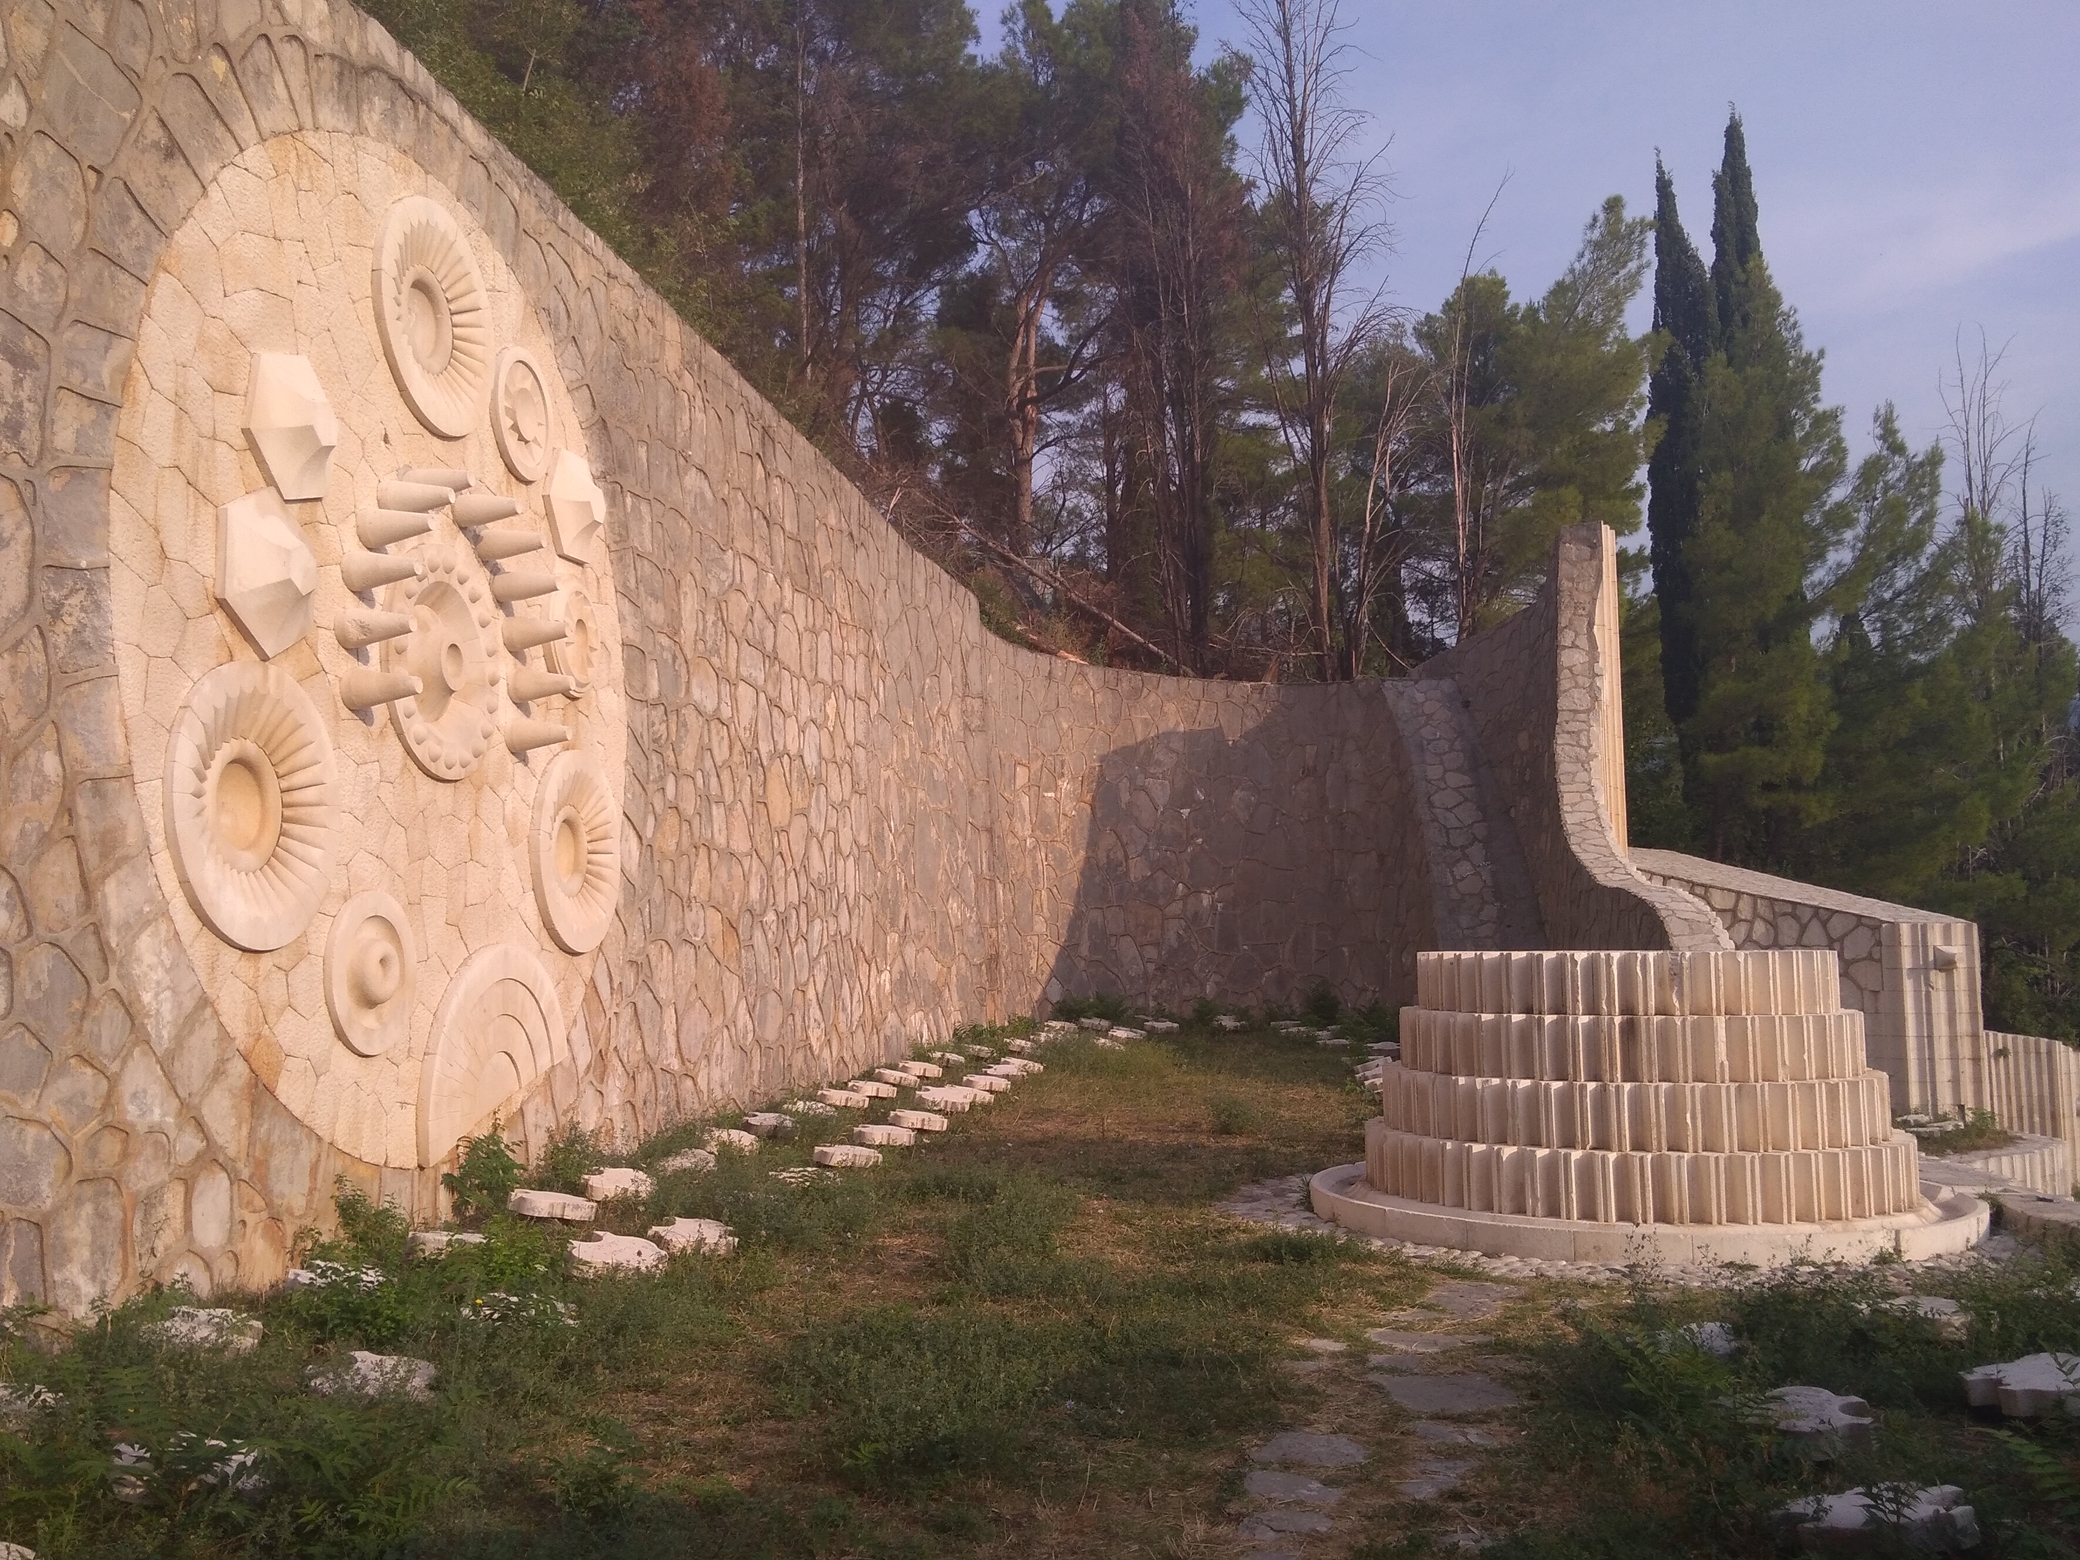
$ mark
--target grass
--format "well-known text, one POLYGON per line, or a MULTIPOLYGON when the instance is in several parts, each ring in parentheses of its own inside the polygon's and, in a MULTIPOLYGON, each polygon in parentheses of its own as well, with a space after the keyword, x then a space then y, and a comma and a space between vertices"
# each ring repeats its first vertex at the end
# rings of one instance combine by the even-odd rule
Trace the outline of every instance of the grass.
POLYGON ((2016 1136, 2000 1127, 1994 1114, 1989 1111, 1977 1110, 1972 1112, 1962 1125, 1947 1131, 1918 1136, 1922 1153, 1933 1158, 2011 1147, 2018 1141, 2016 1136))
MULTIPOLYGON (((1212 1209, 1239 1186, 1356 1158, 1370 1100, 1349 1082, 1349 1056, 1259 1025, 1228 1035, 1204 1011, 1176 1034, 1107 1051, 1080 1036, 1047 1046, 1044 1074, 878 1169, 793 1187, 769 1176, 847 1133, 859 1115, 804 1119, 796 1137, 698 1174, 661 1175, 649 1200, 608 1204, 601 1223, 629 1233, 676 1214, 723 1218, 741 1237, 733 1257, 685 1256, 654 1277, 594 1280, 569 1273, 558 1238, 494 1212, 478 1220, 487 1241, 437 1260, 407 1259, 401 1218, 348 1195, 338 1236, 308 1254, 381 1279, 224 1300, 265 1320, 264 1341, 241 1358, 164 1349, 148 1329, 186 1296, 155 1292, 96 1318, 55 1355, 32 1349, 21 1316, 0 1345, 0 1378, 49 1386, 62 1404, 0 1427, 0 1533, 49 1559, 322 1556, 646 1560, 650 1557, 1224 1556, 1234 1554, 1243 1448, 1282 1427, 1342 1430, 1375 1451, 1310 1555, 1366 1560, 1446 1552, 1451 1534, 1476 1533, 1511 1560, 1783 1553, 1772 1510, 1809 1490, 1902 1477, 1965 1485, 1996 1556, 2070 1555, 2080 1534, 2080 1425, 1999 1426, 1964 1412, 1954 1373, 1967 1364, 2080 1345, 2080 1263, 2058 1251, 1933 1286, 1965 1303, 1973 1331, 1961 1341, 1889 1308, 1892 1274, 1812 1269, 1703 1292, 1533 1282, 1481 1331, 1530 1400, 1527 1427, 1442 1501, 1403 1502, 1389 1473, 1416 1455, 1404 1415, 1364 1378, 1365 1336, 1453 1270, 1303 1233, 1253 1229, 1212 1209), (1840 1465, 1812 1465, 1730 1408, 1790 1379, 1863 1394, 1884 1413, 1876 1451, 1840 1465), (305 1372, 351 1347, 412 1354, 440 1367, 432 1403, 369 1406, 304 1390, 305 1372), (1744 1345, 1726 1362, 1669 1342, 1686 1322, 1729 1321, 1744 1345), (110 1454, 118 1441, 146 1450, 135 1501, 117 1500, 110 1454), (255 1451, 266 1488, 239 1495, 216 1466, 237 1450, 255 1451), (1309 1336, 1348 1346, 1331 1358, 1300 1349, 1309 1336)), ((568 1185, 610 1155, 576 1135, 553 1144, 528 1183, 568 1185)), ((691 1122, 624 1156, 652 1168, 702 1135, 691 1122)), ((463 1177, 488 1209, 504 1172, 487 1146, 463 1177)), ((1346 1036, 1391 1032, 1379 1015, 1341 1014, 1346 1036)))

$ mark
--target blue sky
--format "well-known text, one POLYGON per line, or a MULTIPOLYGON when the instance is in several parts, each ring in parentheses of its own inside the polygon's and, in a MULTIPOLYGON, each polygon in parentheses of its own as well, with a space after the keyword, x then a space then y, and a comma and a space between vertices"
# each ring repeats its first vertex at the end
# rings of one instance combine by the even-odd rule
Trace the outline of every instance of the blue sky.
MULTIPOLYGON (((1344 0, 1356 57, 1348 94, 1371 115, 1393 176, 1396 248, 1385 264, 1390 297, 1406 307, 1433 308, 1454 284, 1469 241, 1499 181, 1510 176, 1476 256, 1504 273, 1518 294, 1541 292, 1566 264, 1593 209, 1610 192, 1650 213, 1656 147, 1670 164, 1686 227, 1709 258, 1710 190, 1729 103, 1742 111, 1758 193, 1764 251, 1811 344, 1826 349, 1825 388, 1860 454, 1874 406, 1893 399, 1911 439, 1925 445, 1944 427, 1938 379, 1951 365, 1956 333, 2006 344, 2007 411, 2016 420, 2036 416, 2042 478, 2080 510, 2080 53, 2080 4, 1844 0, 1704 5, 1683 0, 1391 5, 1344 0)), ((1244 37, 1229 0, 1198 0, 1202 49, 1244 37)))

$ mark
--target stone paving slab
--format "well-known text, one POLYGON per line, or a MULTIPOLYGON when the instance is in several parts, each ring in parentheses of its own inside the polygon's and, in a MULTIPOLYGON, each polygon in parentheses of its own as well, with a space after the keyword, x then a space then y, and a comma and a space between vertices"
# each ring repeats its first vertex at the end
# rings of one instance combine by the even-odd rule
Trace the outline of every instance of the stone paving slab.
POLYGON ((1486 1336, 1411 1332, 1387 1328, 1376 1328, 1368 1331, 1366 1336, 1369 1341, 1385 1349, 1404 1354, 1433 1354, 1490 1341, 1486 1336))
POLYGON ((1253 1498, 1326 1506, 1335 1504, 1343 1498, 1344 1492, 1302 1475, 1263 1469, 1252 1469, 1244 1476, 1244 1492, 1253 1498))
POLYGON ((1322 1535, 1333 1531, 1333 1521, 1324 1514, 1306 1511, 1273 1510, 1249 1515, 1239 1526, 1238 1533, 1245 1540, 1293 1535, 1322 1535))
POLYGON ((1479 1414, 1522 1406, 1523 1399, 1518 1393, 1487 1376, 1469 1373, 1441 1375, 1377 1375, 1371 1378, 1399 1405, 1417 1413, 1448 1415, 1479 1414))
POLYGON ((1280 1433, 1250 1452, 1252 1460, 1263 1463, 1308 1467, 1348 1467, 1366 1461, 1370 1454, 1363 1445, 1347 1436, 1294 1431, 1280 1433))

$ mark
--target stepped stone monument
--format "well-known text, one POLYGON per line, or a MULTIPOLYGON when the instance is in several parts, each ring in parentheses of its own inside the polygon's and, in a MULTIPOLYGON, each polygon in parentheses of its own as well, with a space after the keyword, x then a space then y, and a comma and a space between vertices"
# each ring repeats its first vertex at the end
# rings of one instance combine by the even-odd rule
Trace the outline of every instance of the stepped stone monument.
POLYGON ((325 1221, 337 1177, 432 1218, 459 1141, 498 1120, 526 1151, 562 1122, 632 1137, 687 1116, 867 1074, 920 1041, 1099 990, 1160 1004, 1288 999, 1325 980, 1350 1001, 1416 1002, 1441 1023, 1567 1017, 1438 989, 1419 953, 1654 950, 1639 991, 1691 990, 1683 959, 1799 947, 1839 961, 1841 1013, 1821 1009, 1817 963, 1783 1009, 1577 1014, 1687 1023, 1757 1017, 1831 1036, 1826 1069, 1780 1080, 1540 1073, 1515 1055, 1410 1064, 1375 1139, 1379 1193, 1478 1218, 1696 1216, 1915 1221, 1910 1166, 1848 1036, 1861 1016, 1896 1110, 1993 1106, 2017 1127, 2072 1142, 2077 1085, 2064 1047, 1983 1032, 1971 925, 1630 846, 1626 839, 1614 541, 1596 526, 1563 533, 1546 590, 1518 616, 1393 683, 1318 687, 1202 683, 1088 667, 1010 647, 983 630, 971 594, 930 563, 375 24, 342 0, 14 0, 0 9, 0 1300, 75 1310, 177 1278, 198 1292, 279 1280, 294 1230, 325 1221), (1625 1140, 1531 1135, 1527 1081, 1582 1123, 1627 1123, 1625 1140), (1695 1085, 1726 1143, 1647 1148, 1692 1106, 1650 1092, 1695 1085))

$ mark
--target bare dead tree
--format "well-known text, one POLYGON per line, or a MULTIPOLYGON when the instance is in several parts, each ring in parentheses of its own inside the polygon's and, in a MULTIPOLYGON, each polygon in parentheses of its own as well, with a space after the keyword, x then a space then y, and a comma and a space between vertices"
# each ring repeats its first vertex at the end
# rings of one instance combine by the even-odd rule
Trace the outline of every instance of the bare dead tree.
POLYGON ((1312 557, 1312 613, 1322 677, 1349 676, 1359 657, 1338 654, 1339 560, 1345 549, 1334 496, 1337 415, 1353 362, 1379 335, 1387 317, 1379 284, 1366 291, 1362 272, 1386 250, 1384 149, 1360 152, 1371 117, 1344 101, 1343 88, 1354 58, 1336 0, 1239 0, 1253 62, 1249 88, 1264 129, 1256 170, 1291 315, 1291 329, 1265 330, 1262 352, 1278 421, 1296 466, 1305 470, 1303 506, 1312 557))
POLYGON ((1488 563, 1489 525, 1481 496, 1493 494, 1494 484, 1477 481, 1475 468, 1477 459, 1471 424, 1473 327, 1466 284, 1475 271, 1474 255, 1510 176, 1504 174, 1470 238, 1456 292, 1452 336, 1436 389, 1444 409, 1453 510, 1455 546, 1453 597, 1456 642, 1463 642, 1476 630, 1488 563))

